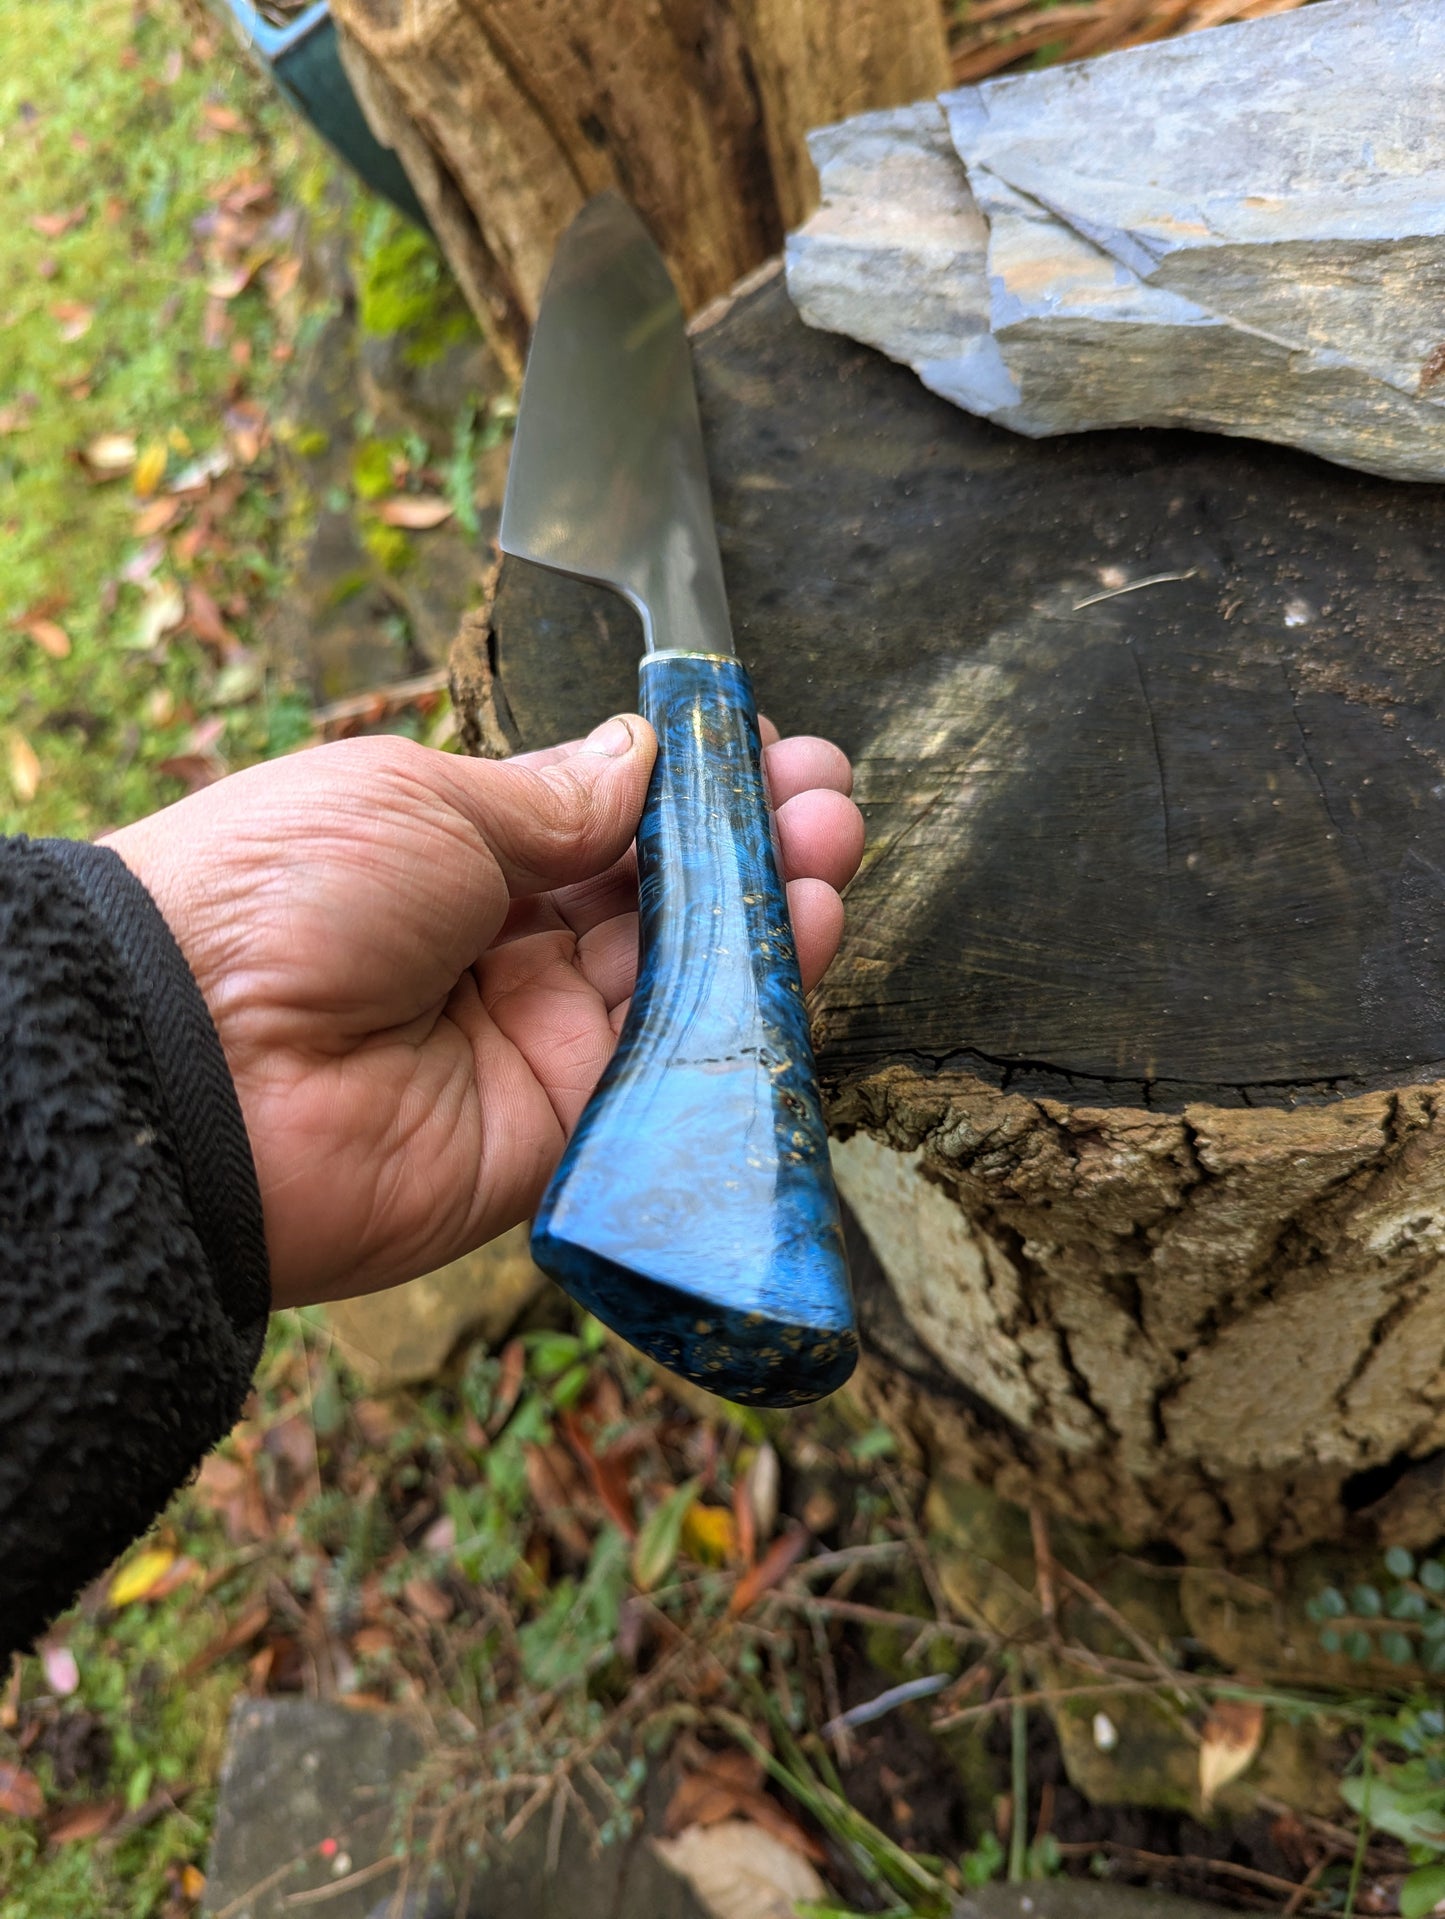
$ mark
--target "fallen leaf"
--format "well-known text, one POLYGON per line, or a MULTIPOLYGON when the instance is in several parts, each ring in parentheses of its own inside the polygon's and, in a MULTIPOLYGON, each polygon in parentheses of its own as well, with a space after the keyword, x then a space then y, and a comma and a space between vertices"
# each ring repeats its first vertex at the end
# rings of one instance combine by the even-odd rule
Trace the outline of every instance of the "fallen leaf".
POLYGON ((798 1901, 825 1902, 829 1891, 813 1866, 772 1834, 750 1821, 731 1819, 709 1827, 694 1826, 673 1839, 656 1839, 650 1842, 664 1863, 688 1882, 714 1919, 794 1919, 798 1901))
POLYGON ((600 1454, 595 1451, 581 1421, 574 1412, 569 1411, 563 1414, 563 1431, 582 1465, 604 1510, 630 1542, 636 1539, 637 1527, 628 1480, 627 1468, 631 1455, 629 1450, 610 1447, 600 1454))
POLYGON ((61 1697, 70 1697, 79 1687, 79 1669, 74 1655, 68 1647, 47 1643, 40 1648, 40 1657, 47 1684, 52 1692, 61 1697))
POLYGON ((133 531, 138 538, 146 539, 167 529, 173 524, 185 509, 184 502, 173 497, 152 501, 136 514, 133 531))
POLYGON ((418 1576, 406 1581, 402 1590, 404 1599, 409 1609, 420 1617, 432 1623, 443 1624, 450 1619, 454 1610, 453 1600, 433 1582, 418 1576))
POLYGON ((695 1502, 684 1516, 681 1538, 682 1548, 704 1565, 719 1566, 739 1557, 739 1532, 733 1513, 725 1508, 695 1502))
POLYGON ((50 659, 61 660, 67 658, 71 651, 71 642, 63 627, 51 618, 31 618, 18 621, 17 625, 50 659))
POLYGON ((701 1482, 696 1477, 670 1492, 648 1517, 639 1531, 633 1552, 632 1565, 634 1583, 642 1593, 652 1591, 670 1571, 680 1549, 683 1525, 688 1511, 696 1497, 701 1482))
POLYGON ((246 124, 242 116, 233 109, 218 102, 207 100, 202 107, 202 116, 207 125, 220 132, 232 133, 242 131, 246 124))
POLYGON ((121 477, 134 467, 137 457, 137 444, 132 436, 121 433, 105 433, 97 436, 86 445, 79 456, 87 476, 97 481, 108 481, 121 477))
POLYGON ((746 1480, 759 1541, 765 1541, 771 1537, 777 1522, 780 1488, 780 1470, 778 1454, 770 1442, 764 1441, 758 1448, 747 1470, 746 1480))
POLYGON ((562 1469, 564 1465, 575 1478, 576 1469, 558 1447, 532 1444, 525 1448, 525 1469, 527 1485, 544 1523, 553 1536, 569 1555, 579 1561, 587 1560, 591 1547, 589 1536, 576 1517, 574 1487, 569 1485, 562 1469))
POLYGON ((500 1354, 500 1375, 493 1398, 492 1409, 486 1423, 486 1435, 493 1439, 500 1433, 516 1404, 525 1375, 526 1363, 526 1350, 519 1338, 507 1341, 500 1354))
POLYGON ((33 230, 48 239, 55 239, 83 223, 89 211, 87 204, 80 204, 66 211, 32 216, 30 223, 33 230))
POLYGON ((1201 1804, 1205 1812, 1211 1810, 1216 1794, 1246 1771, 1258 1751, 1264 1731, 1264 1707, 1257 1702, 1242 1700, 1220 1700, 1211 1708, 1202 1729, 1199 1757, 1199 1787, 1201 1804))
POLYGON ((177 496, 203 491, 214 481, 229 471, 232 461, 229 451, 222 447, 192 461, 171 481, 168 491, 177 496))
POLYGON ((775 1540, 759 1563, 741 1578, 734 1590, 728 1608, 729 1616, 736 1618, 744 1613, 767 1591, 780 1580, 803 1555, 809 1543, 809 1534, 805 1528, 794 1527, 775 1540))
MULTIPOLYGON (((157 764, 157 771, 182 782, 188 794, 200 791, 226 777, 228 767, 217 755, 184 753, 168 757, 157 764)), ((253 1523, 248 1516, 244 1523, 250 1530, 250 1537, 266 1537, 264 1532, 256 1531, 253 1523)), ((228 1514, 228 1527, 233 1522, 228 1514)))
POLYGON ((226 302, 235 298, 248 287, 256 271, 256 263, 242 262, 226 269, 214 276, 207 284, 206 291, 213 299, 226 302))
POLYGON ((671 1836, 689 1827, 712 1825, 731 1817, 743 1817, 764 1828, 801 1856, 821 1865, 827 1857, 822 1846, 780 1805, 763 1791, 763 1767, 747 1754, 735 1749, 705 1755, 705 1764, 683 1775, 666 1811, 664 1829, 671 1836))
POLYGON ((22 1819, 32 1820, 40 1817, 44 1810, 44 1798, 38 1782, 30 1772, 0 1761, 0 1811, 22 1819))
POLYGON ((378 516, 386 525, 411 530, 425 530, 441 524, 453 516, 454 508, 450 502, 437 496, 403 495, 382 501, 377 509, 378 516))
POLYGON ((123 1811, 120 1799, 109 1798, 60 1808, 47 1823, 46 1836, 50 1844, 57 1845, 95 1838, 106 1832, 123 1811))
POLYGON ((40 762, 33 748, 23 735, 14 734, 9 741, 8 767, 11 786, 20 804, 28 804, 36 797, 41 781, 42 771, 40 762))
POLYGON ((151 1598, 154 1589, 175 1563, 177 1555, 172 1549, 163 1546, 144 1549, 118 1571, 111 1583, 107 1596, 111 1606, 117 1609, 151 1598))
POLYGON ((288 255, 272 261, 265 269, 263 277, 268 297, 273 304, 279 303, 291 292, 300 277, 302 262, 299 255, 288 255))
POLYGON ((379 1626, 361 1626, 351 1636, 351 1645, 354 1652, 360 1656, 373 1656, 392 1651, 395 1643, 391 1633, 379 1626))
POLYGON ((258 693, 264 683, 264 666, 261 660, 238 645, 233 645, 227 662, 215 679, 210 692, 208 703, 215 706, 226 707, 244 704, 258 693))
POLYGON ((131 650, 146 651, 153 649, 164 635, 180 624, 186 613, 185 597, 179 586, 171 581, 155 582, 148 588, 134 630, 125 643, 131 650))
POLYGON ((32 397, 24 397, 17 402, 0 407, 0 435, 16 434, 27 429, 32 422, 36 403, 32 397))
POLYGON ((80 302, 64 301, 53 304, 50 310, 59 326, 59 337, 63 342, 72 343, 80 339, 91 329, 95 315, 93 308, 80 302))
POLYGON ((265 1629, 270 1619, 270 1603, 262 1599, 252 1605, 218 1636, 193 1657, 183 1669, 181 1679, 188 1682, 209 1669, 229 1654, 247 1645, 265 1629))
POLYGON ((133 480, 134 491, 140 498, 147 499, 153 495, 164 477, 168 456, 168 449, 163 440, 149 443, 136 462, 133 480))
POLYGON ((193 1903, 199 1902, 206 1889, 206 1875, 193 1864, 187 1864, 181 1870, 181 1889, 185 1897, 193 1903))

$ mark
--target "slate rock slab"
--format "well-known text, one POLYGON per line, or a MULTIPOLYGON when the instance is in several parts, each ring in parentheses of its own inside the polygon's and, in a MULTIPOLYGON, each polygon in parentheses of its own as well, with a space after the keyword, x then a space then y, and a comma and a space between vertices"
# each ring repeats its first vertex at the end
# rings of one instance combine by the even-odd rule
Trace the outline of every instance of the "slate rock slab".
MULTIPOLYGON (((207 1919, 287 1919, 314 1906, 295 1895, 325 1890, 313 1908, 328 1919, 391 1919, 398 1877, 387 1869, 366 1873, 392 1850, 395 1799, 425 1750, 418 1726, 402 1715, 305 1700, 244 1699, 232 1710, 203 1909, 207 1919), (329 1838, 338 1842, 328 1858, 317 1849, 329 1838)), ((645 1788, 645 1830, 594 1855, 580 1820, 571 1811, 556 1834, 547 1816, 534 1819, 517 1839, 476 1873, 464 1916, 441 1888, 408 1888, 399 1919, 658 1919, 712 1919, 684 1879, 667 1867, 653 1849, 647 1829, 657 1829, 673 1782, 660 1773, 645 1788)))
POLYGON ((1445 12, 1434 0, 1338 1, 948 93, 937 103, 856 118, 812 136, 824 207, 788 244, 789 287, 806 321, 877 345, 953 402, 1030 437, 1117 426, 1180 425, 1293 444, 1363 470, 1418 482, 1445 479, 1445 12))

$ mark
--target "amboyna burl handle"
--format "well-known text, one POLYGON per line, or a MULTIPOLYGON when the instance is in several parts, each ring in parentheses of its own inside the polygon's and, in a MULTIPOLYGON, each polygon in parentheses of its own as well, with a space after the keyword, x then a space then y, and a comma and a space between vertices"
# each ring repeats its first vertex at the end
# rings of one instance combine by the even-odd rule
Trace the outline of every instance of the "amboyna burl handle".
POLYGON ((803 996, 762 776, 757 718, 747 673, 731 656, 658 652, 642 664, 640 707, 658 733, 659 752, 638 834, 640 937, 639 976, 619 1045, 573 1135, 535 1221, 531 1245, 536 1262, 609 1326, 667 1368, 727 1398, 759 1405, 797 1405, 831 1392, 847 1378, 857 1357, 851 1293, 803 996))

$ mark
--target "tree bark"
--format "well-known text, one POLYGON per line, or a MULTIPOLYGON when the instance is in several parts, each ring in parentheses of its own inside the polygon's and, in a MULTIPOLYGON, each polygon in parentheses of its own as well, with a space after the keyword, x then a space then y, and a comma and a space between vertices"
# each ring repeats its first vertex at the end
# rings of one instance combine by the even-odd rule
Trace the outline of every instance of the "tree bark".
POLYGON ((363 104, 380 138, 397 149, 483 323, 519 347, 535 311, 558 235, 589 196, 613 187, 634 203, 667 256, 689 311, 724 292, 777 249, 783 233, 816 205, 816 183, 803 139, 808 128, 862 109, 932 95, 948 83, 943 14, 936 0, 616 0, 578 7, 561 0, 333 0, 363 104))
MULTIPOLYGON (((1363 1522, 1407 1543, 1438 1535, 1445 1396, 1445 498, 1260 445, 1174 433, 1103 434, 1030 443, 955 411, 871 351, 803 328, 776 280, 740 299, 699 337, 695 357, 738 646, 780 727, 827 732, 852 753, 871 838, 839 961, 814 1000, 815 1035, 837 1135, 839 1180, 882 1270, 863 1286, 866 1397, 937 1462, 994 1482, 1009 1498, 1198 1556, 1300 1547, 1363 1522)), ((455 660, 456 693, 472 748, 496 752, 570 736, 635 701, 636 618, 607 594, 508 562, 493 609, 464 632, 455 660)))

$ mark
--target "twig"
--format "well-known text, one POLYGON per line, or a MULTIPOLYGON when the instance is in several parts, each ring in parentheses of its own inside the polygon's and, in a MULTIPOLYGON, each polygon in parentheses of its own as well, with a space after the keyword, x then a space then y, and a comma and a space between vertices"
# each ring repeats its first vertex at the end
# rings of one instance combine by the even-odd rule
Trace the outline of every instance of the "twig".
MULTIPOLYGON (((1125 1694, 1154 1693, 1158 1691, 1157 1682, 1134 1680, 1115 1682, 1101 1682, 1095 1685, 1039 1690, 1021 1695, 1020 1701, 1025 1707, 1044 1706, 1075 1699, 1104 1698, 1125 1694)), ((1010 1695, 1002 1694, 992 1699, 948 1713, 931 1722, 931 1731, 940 1732, 999 1712, 1011 1703, 1010 1695)))
POLYGON ((1036 1571, 1037 1590, 1040 1609, 1050 1641, 1057 1644, 1058 1634, 1054 1565, 1047 1516, 1041 1508, 1035 1505, 1028 1510, 1036 1571))
POLYGON ((387 1872, 400 1870, 405 1862, 401 1859, 388 1854, 366 1866, 322 1886, 282 1896, 281 1905, 287 1908, 308 1906, 322 1903, 381 1876, 387 1872))
POLYGON ((1072 611, 1078 611, 1159 584, 1185 581, 1195 577, 1198 569, 1190 569, 1182 572, 1164 573, 1139 579, 1085 598, 1074 603, 1072 611))
POLYGON ((1141 1632, 1107 1600, 1071 1569, 1060 1565, 1059 1571, 1064 1581, 1078 1596, 1125 1637, 1163 1684, 1176 1693, 1183 1704, 1187 1699, 1187 1692, 1180 1686, 1179 1675, 1164 1660, 1141 1632))
POLYGON ((853 1748, 848 1719, 843 1712, 837 1680, 836 1669, 828 1642, 826 1626, 822 1615, 814 1610, 806 1614, 818 1660, 828 1720, 823 1729, 825 1737, 831 1737, 835 1746, 839 1765, 846 1768, 852 1764, 853 1748))
POLYGON ((1004 1656, 1009 1675, 1011 1700, 1011 1790, 1012 1800, 1008 1880, 1011 1885, 1023 1883, 1027 1869, 1028 1772, 1028 1720, 1018 1655, 1011 1653, 1004 1656))
POLYGON ((1163 1855, 1107 1839, 1059 1842, 1059 1852, 1067 1857, 1102 1852, 1110 1856, 1136 1861, 1140 1864, 1177 1871, 1188 1869, 1230 1877, 1278 1894, 1292 1895, 1300 1889, 1298 1883, 1229 1860, 1214 1860, 1195 1855, 1163 1855))
POLYGON ((777 1589, 767 1596, 771 1603, 786 1605, 800 1611, 816 1610, 824 1614, 875 1624, 914 1630, 921 1637, 944 1637, 961 1644, 978 1644, 996 1647, 1003 1643, 997 1636, 981 1629, 960 1626, 945 1620, 920 1620, 917 1615, 886 1610, 857 1602, 777 1589))

